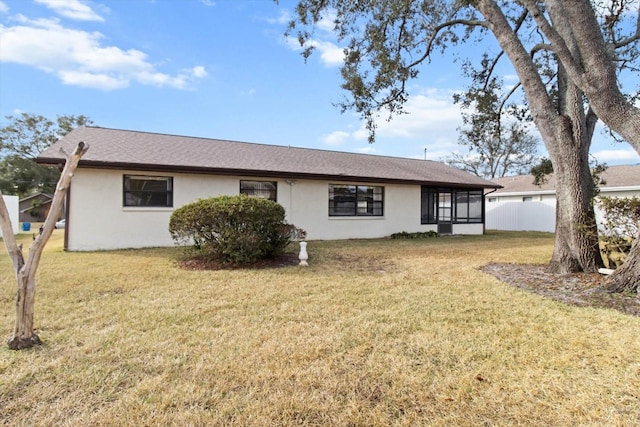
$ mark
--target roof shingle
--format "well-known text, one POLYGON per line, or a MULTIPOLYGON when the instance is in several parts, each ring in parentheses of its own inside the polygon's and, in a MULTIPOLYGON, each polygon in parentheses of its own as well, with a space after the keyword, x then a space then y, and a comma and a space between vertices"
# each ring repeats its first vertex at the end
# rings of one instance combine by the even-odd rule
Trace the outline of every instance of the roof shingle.
POLYGON ((307 177, 312 178, 324 177, 333 179, 423 183, 481 188, 496 188, 498 185, 439 162, 423 160, 271 145, 113 129, 94 127, 79 127, 41 153, 36 160, 40 163, 58 163, 65 158, 60 148, 72 151, 80 140, 91 146, 80 162, 80 167, 127 168, 144 170, 173 171, 220 174, 241 174, 255 176, 307 177))
MULTIPOLYGON (((494 179, 493 182, 504 187, 493 194, 510 193, 533 192, 555 192, 555 176, 552 174, 545 183, 540 186, 534 184, 534 177, 531 175, 526 175, 510 176, 494 179)), ((620 165, 616 166, 610 166, 600 175, 604 183, 599 186, 603 188, 630 187, 640 187, 640 165, 620 165)))

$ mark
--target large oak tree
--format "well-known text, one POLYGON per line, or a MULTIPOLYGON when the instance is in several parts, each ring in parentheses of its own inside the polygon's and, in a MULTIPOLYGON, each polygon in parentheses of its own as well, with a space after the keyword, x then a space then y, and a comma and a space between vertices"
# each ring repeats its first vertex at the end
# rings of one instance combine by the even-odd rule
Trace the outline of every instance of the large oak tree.
MULTIPOLYGON (((540 133, 554 167, 557 197, 556 240, 549 268, 557 272, 594 271, 602 264, 598 252, 592 201, 594 193, 588 158, 591 141, 598 118, 640 152, 640 111, 620 89, 618 77, 619 64, 637 66, 640 34, 637 2, 621 0, 601 1, 578 0, 514 1, 480 0, 439 1, 383 0, 299 0, 296 15, 290 26, 290 33, 295 30, 307 56, 313 51, 314 26, 327 16, 333 16, 333 28, 339 39, 347 42, 342 70, 343 87, 350 94, 341 107, 359 112, 370 130, 370 142, 375 138, 376 121, 380 112, 385 111, 391 116, 401 113, 409 96, 407 82, 417 77, 432 55, 460 43, 470 41, 474 34, 493 36, 517 74, 534 122, 540 133)), ((640 275, 635 259, 640 258, 640 245, 635 244, 627 263, 611 279, 623 282, 627 289, 637 289, 640 275)))

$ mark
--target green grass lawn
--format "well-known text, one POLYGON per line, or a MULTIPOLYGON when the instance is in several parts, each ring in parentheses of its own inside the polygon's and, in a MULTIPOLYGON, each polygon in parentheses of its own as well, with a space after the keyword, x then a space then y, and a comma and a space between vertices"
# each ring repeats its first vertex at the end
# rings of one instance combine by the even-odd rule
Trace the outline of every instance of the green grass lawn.
MULTIPOLYGON (((181 249, 156 249, 82 253, 62 252, 62 230, 57 230, 45 251, 39 270, 35 312, 36 329, 44 344, 26 351, 9 351, 5 344, 13 330, 15 282, 8 255, 0 258, 0 425, 112 425, 327 426, 601 425, 622 426, 637 425, 640 418, 640 319, 611 310, 571 307, 513 288, 477 269, 489 262, 546 263, 552 254, 553 236, 539 233, 491 233, 485 236, 451 237, 422 240, 369 240, 309 243, 310 266, 260 270, 186 271, 177 265, 181 249)), ((32 234, 20 236, 28 246, 32 234)))

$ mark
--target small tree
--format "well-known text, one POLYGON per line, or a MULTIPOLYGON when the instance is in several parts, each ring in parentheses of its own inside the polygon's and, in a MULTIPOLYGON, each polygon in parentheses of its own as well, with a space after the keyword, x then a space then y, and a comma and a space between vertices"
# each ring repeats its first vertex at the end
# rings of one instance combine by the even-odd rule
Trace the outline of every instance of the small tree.
POLYGON ((13 336, 8 342, 8 348, 16 350, 28 348, 42 341, 34 331, 33 322, 36 283, 35 278, 42 252, 55 227, 55 223, 60 215, 71 179, 80 159, 89 148, 84 142, 80 142, 72 154, 68 154, 66 163, 59 180, 52 201, 51 208, 43 226, 42 231, 35 239, 25 260, 22 250, 22 245, 18 245, 14 236, 8 211, 0 191, 0 226, 2 230, 4 243, 12 261, 17 281, 16 314, 16 322, 13 336))
POLYGON ((169 231, 177 244, 191 244, 198 255, 209 260, 213 259, 232 264, 246 264, 280 255, 292 239, 305 232, 285 222, 285 211, 282 206, 270 200, 242 195, 237 196, 225 196, 203 199, 176 209, 170 218, 169 231))

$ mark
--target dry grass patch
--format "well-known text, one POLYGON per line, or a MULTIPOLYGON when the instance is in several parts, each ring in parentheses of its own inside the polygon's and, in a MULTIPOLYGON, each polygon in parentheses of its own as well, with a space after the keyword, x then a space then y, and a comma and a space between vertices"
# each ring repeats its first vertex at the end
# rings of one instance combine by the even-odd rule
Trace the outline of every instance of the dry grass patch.
MULTIPOLYGON (((16 352, 0 348, 0 425, 218 425, 223 426, 304 425, 412 426, 417 425, 634 425, 640 417, 640 319, 610 310, 572 307, 513 288, 478 270, 489 262, 544 263, 550 258, 553 242, 551 235, 494 233, 484 236, 402 241, 390 240, 309 243, 310 266, 254 270, 187 271, 178 265, 180 250, 166 249, 67 254, 61 250, 61 233, 56 233, 42 260, 36 304, 36 326, 45 344, 28 351, 16 352)), ((14 321, 14 284, 8 256, 0 258, 0 332, 8 339, 14 321)))

